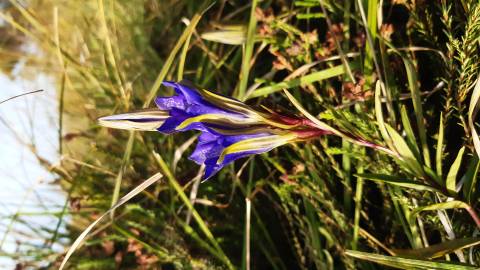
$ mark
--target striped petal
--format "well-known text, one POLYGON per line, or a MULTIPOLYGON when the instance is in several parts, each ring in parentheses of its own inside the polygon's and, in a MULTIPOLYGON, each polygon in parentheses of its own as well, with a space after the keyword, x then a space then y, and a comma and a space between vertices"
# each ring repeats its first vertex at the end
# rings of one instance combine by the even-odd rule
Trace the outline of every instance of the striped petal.
POLYGON ((156 131, 169 117, 169 112, 156 109, 148 109, 146 110, 141 110, 129 113, 114 115, 110 116, 102 117, 98 119, 100 125, 107 127, 121 129, 133 130, 146 131, 156 131))

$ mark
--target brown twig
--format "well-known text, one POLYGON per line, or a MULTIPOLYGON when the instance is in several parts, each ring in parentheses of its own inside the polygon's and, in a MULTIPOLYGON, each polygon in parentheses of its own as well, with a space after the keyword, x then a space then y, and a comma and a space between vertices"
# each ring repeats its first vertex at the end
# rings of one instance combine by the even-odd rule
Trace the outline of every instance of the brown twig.
POLYGON ((24 93, 8 98, 2 101, 0 101, 0 104, 2 104, 10 100, 23 96, 36 93, 44 91, 43 89, 39 89, 41 90, 37 90, 24 93))

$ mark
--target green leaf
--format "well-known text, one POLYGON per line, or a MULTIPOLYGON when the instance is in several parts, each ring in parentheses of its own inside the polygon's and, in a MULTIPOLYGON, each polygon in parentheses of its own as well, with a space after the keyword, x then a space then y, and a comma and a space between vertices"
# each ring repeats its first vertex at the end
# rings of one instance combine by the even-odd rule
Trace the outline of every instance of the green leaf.
POLYGON ((437 140, 436 157, 436 167, 437 173, 441 178, 442 176, 442 168, 443 148, 444 132, 443 117, 443 113, 441 112, 440 116, 439 127, 439 131, 437 140))
POLYGON ((255 36, 257 23, 255 12, 257 5, 257 0, 253 0, 251 3, 251 7, 249 23, 248 26, 244 54, 242 61, 241 71, 240 75, 240 79, 237 97, 241 100, 244 99, 249 77, 251 62, 255 40, 255 36))
POLYGON ((422 167, 411 150, 408 145, 399 133, 393 129, 390 125, 386 124, 386 128, 392 140, 394 146, 397 152, 400 156, 402 160, 400 161, 404 162, 408 169, 419 177, 423 176, 423 172, 422 167))
MULTIPOLYGON (((375 42, 377 31, 377 14, 378 4, 376 0, 370 0, 368 1, 367 24, 367 29, 366 29, 369 33, 371 37, 372 42, 375 42)), ((368 42, 366 44, 366 49, 365 60, 364 64, 366 68, 366 69, 371 70, 373 67, 373 58, 376 57, 375 52, 375 48, 372 48, 371 45, 375 45, 368 42)))
POLYGON ((465 148, 466 147, 462 147, 459 151, 456 158, 449 171, 446 180, 446 188, 453 194, 457 193, 456 192, 456 178, 460 167, 464 152, 465 148))
POLYGON ((343 65, 339 65, 320 71, 316 72, 297 78, 282 82, 269 86, 259 88, 253 92, 250 96, 246 97, 246 99, 249 99, 257 97, 271 94, 279 91, 283 89, 289 89, 294 87, 301 86, 341 75, 345 73, 343 65))
POLYGON ((429 259, 438 258, 450 253, 466 248, 474 246, 480 244, 480 238, 476 237, 474 238, 470 238, 456 239, 448 241, 445 241, 441 243, 424 248, 417 249, 399 250, 393 250, 396 254, 401 256, 406 257, 418 259, 429 259))
POLYGON ((439 262, 427 260, 422 260, 405 258, 401 257, 392 256, 388 256, 357 251, 347 250, 345 254, 352 257, 363 260, 374 262, 379 264, 388 266, 400 269, 426 269, 449 270, 474 270, 479 268, 471 266, 461 264, 457 264, 445 262, 439 262))
POLYGON ((478 156, 480 157, 480 140, 476 130, 475 127, 473 120, 475 117, 478 111, 478 102, 480 98, 480 73, 478 77, 473 91, 470 102, 468 114, 468 120, 469 128, 472 134, 472 137, 475 149, 478 156))
POLYGON ((375 111, 377 123, 378 124, 380 133, 388 147, 393 150, 394 148, 392 142, 392 140, 388 134, 388 133, 385 126, 385 122, 383 116, 381 101, 381 86, 379 81, 377 81, 375 89, 375 111))
POLYGON ((420 152, 416 142, 415 136, 409 119, 406 110, 405 106, 401 106, 401 118, 403 126, 405 130, 406 135, 407 143, 414 154, 419 161, 420 159, 420 152))
POLYGON ((173 63, 177 54, 180 50, 185 42, 188 40, 191 35, 195 30, 196 26, 200 20, 202 15, 200 14, 195 14, 191 20, 190 23, 184 31, 171 51, 168 57, 164 63, 155 81, 150 89, 146 99, 142 107, 147 109, 151 102, 154 98, 157 92, 165 78, 173 63))
POLYGON ((434 204, 422 207, 415 208, 411 213, 409 220, 410 224, 414 224, 416 216, 421 212, 426 211, 442 210, 451 209, 455 209, 460 208, 467 209, 471 208, 465 202, 454 200, 455 201, 451 201, 434 204))
POLYGON ((478 157, 479 156, 474 155, 474 156, 470 162, 470 163, 466 172, 462 178, 464 179, 463 190, 463 194, 467 202, 471 202, 475 198, 472 198, 475 194, 477 190, 476 185, 477 180, 477 176, 480 166, 480 161, 478 157))
POLYGON ((413 103, 420 140, 422 147, 423 155, 425 164, 429 167, 431 166, 430 163, 429 151, 427 143, 426 131, 424 123, 423 111, 422 106, 420 95, 420 91, 417 82, 418 82, 415 69, 412 62, 408 58, 402 57, 405 67, 407 74, 408 81, 409 87, 411 94, 413 103))
POLYGON ((381 174, 361 174, 356 176, 360 177, 365 178, 373 181, 386 183, 402 187, 414 189, 422 191, 427 191, 438 192, 440 191, 428 185, 422 183, 416 182, 402 178, 402 177, 393 176, 381 174))
POLYGON ((185 193, 183 189, 173 175, 168 166, 163 159, 158 153, 154 152, 153 151, 153 155, 159 165, 164 172, 170 184, 177 193, 182 201, 189 210, 192 211, 192 215, 194 219, 197 223, 199 228, 216 251, 217 252, 212 254, 225 263, 228 269, 234 269, 233 265, 229 259, 225 254, 223 250, 203 219, 194 207, 185 193))

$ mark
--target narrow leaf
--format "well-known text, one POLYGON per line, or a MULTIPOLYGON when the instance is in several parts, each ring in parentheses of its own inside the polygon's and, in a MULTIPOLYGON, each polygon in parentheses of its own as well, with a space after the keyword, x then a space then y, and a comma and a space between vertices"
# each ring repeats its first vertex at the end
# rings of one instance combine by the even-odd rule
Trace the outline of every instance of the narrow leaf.
POLYGON ((462 178, 464 178, 463 190, 463 194, 467 202, 471 202, 474 198, 473 197, 477 190, 476 184, 477 180, 477 176, 480 166, 480 162, 479 157, 475 155, 470 162, 469 166, 465 174, 462 178))
POLYGON ((68 260, 75 250, 83 244, 85 238, 88 234, 95 226, 96 224, 100 222, 103 218, 138 194, 157 181, 162 178, 162 174, 157 173, 139 185, 123 197, 114 205, 106 212, 89 225, 78 237, 68 250, 61 264, 59 269, 62 270, 66 264, 68 260))
POLYGON ((449 270, 475 270, 479 268, 471 266, 461 264, 457 264, 445 262, 439 262, 427 260, 421 260, 392 256, 388 256, 357 251, 347 250, 345 255, 353 257, 358 259, 365 260, 392 267, 400 269, 426 269, 449 270))
POLYGON ((389 147, 389 148, 394 149, 393 145, 392 144, 392 140, 388 134, 388 133, 385 126, 385 121, 384 121, 382 108, 381 101, 381 90, 380 83, 381 82, 377 81, 375 89, 375 111, 377 123, 379 127, 379 130, 385 142, 389 147))
POLYGON ((472 94, 469 107, 468 116, 468 120, 469 128, 472 134, 472 137, 475 149, 478 156, 480 157, 480 140, 473 121, 478 111, 478 102, 480 98, 480 75, 479 75, 472 94))
POLYGON ((390 126, 386 125, 387 130, 391 138, 392 138, 392 142, 396 150, 400 155, 402 160, 411 172, 415 174, 420 177, 423 173, 422 167, 411 150, 408 145, 400 134, 390 126))
POLYGON ((225 254, 205 222, 200 215, 195 209, 187 196, 178 182, 173 175, 168 166, 163 159, 157 152, 152 152, 155 158, 161 168, 164 172, 171 185, 178 194, 180 198, 187 208, 192 211, 192 215, 194 219, 197 223, 200 229, 215 249, 220 256, 219 258, 226 264, 229 269, 234 269, 233 265, 229 259, 225 254))
POLYGON ((253 92, 250 96, 246 97, 246 99, 249 99, 257 97, 271 94, 282 90, 283 89, 289 89, 294 87, 301 86, 309 84, 323 80, 341 75, 345 73, 343 65, 339 65, 320 71, 316 72, 297 78, 282 82, 269 86, 259 88, 253 92))
POLYGON ((239 86, 238 91, 238 98, 243 101, 247 87, 249 76, 254 45, 255 40, 255 36, 257 28, 257 22, 255 12, 257 5, 257 0, 251 0, 251 6, 250 17, 247 32, 244 54, 242 61, 239 86))
POLYGON ((451 241, 445 241, 441 243, 424 248, 417 249, 399 250, 393 250, 396 254, 401 256, 406 257, 418 259, 429 259, 438 258, 450 253, 466 248, 474 246, 480 244, 480 238, 476 237, 474 238, 468 238, 449 240, 451 241))
POLYGON ((446 180, 446 186, 447 190, 448 190, 454 194, 455 192, 456 194, 456 179, 461 163, 465 148, 466 147, 462 147, 459 151, 456 158, 449 171, 446 180))
POLYGON ((422 147, 423 155, 425 164, 430 168, 430 159, 428 146, 427 144, 426 129, 423 121, 424 121, 422 105, 420 95, 420 91, 417 84, 418 80, 417 81, 416 71, 413 65, 410 60, 406 58, 402 58, 406 69, 409 87, 411 93, 416 119, 420 140, 422 147))
POLYGON ((416 142, 415 136, 406 110, 405 106, 401 106, 401 118, 403 126, 405 130, 407 142, 410 148, 418 160, 420 160, 420 152, 416 142))
POLYGON ((428 185, 422 183, 416 182, 399 177, 381 174, 359 174, 361 175, 357 175, 357 176, 368 179, 373 181, 386 183, 402 187, 414 189, 422 191, 427 191, 438 192, 440 191, 428 185))
POLYGON ((444 132, 443 117, 443 113, 440 114, 439 131, 437 140, 436 157, 436 167, 437 173, 441 178, 442 176, 442 169, 443 149, 444 132))

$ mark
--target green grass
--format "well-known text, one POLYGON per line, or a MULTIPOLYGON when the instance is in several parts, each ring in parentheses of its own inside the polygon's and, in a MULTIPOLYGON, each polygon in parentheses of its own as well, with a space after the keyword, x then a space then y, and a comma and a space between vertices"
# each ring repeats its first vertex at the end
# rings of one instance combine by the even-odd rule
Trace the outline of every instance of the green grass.
MULTIPOLYGON (((471 238, 479 227, 477 178, 480 148, 476 124, 480 91, 478 56, 480 52, 480 4, 474 0, 421 2, 377 1, 317 1, 312 0, 276 1, 220 1, 100 0, 73 1, 31 0, 24 6, 13 0, 0 13, 11 35, 36 44, 42 51, 41 56, 18 52, 18 44, 1 43, 2 66, 23 59, 30 70, 45 71, 56 79, 59 105, 59 153, 64 157, 59 165, 46 164, 67 194, 64 211, 39 213, 57 218, 56 229, 34 228, 48 235, 45 247, 19 243, 29 249, 19 254, 5 254, 26 265, 58 269, 65 253, 48 252, 52 244, 61 243, 66 251, 82 232, 107 211, 111 217, 94 227, 71 253, 67 266, 74 269, 382 269, 386 266, 413 269, 473 269, 479 265, 478 238, 471 238), (248 104, 304 116, 334 134, 304 143, 289 144, 262 155, 238 161, 202 184, 192 180, 202 170, 186 157, 193 151, 192 133, 165 136, 155 132, 145 133, 110 130, 97 126, 97 117, 153 106, 153 98, 172 94, 161 81, 187 79, 202 87, 243 100, 248 104), (122 206, 108 212, 121 198, 158 172, 166 178, 140 191, 122 206), (62 224, 66 225, 67 233, 60 233, 62 224)), ((21 210, 10 219, 6 233, 11 233, 23 216, 21 210)))

